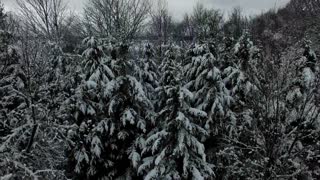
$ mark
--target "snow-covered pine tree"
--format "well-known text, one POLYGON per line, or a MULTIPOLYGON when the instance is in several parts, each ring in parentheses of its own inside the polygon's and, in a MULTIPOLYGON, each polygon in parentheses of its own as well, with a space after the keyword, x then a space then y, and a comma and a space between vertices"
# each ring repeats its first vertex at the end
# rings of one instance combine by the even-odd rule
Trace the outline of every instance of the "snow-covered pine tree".
POLYGON ((226 118, 230 118, 234 115, 229 109, 232 99, 227 88, 226 89, 225 84, 222 78, 222 73, 220 68, 222 62, 213 55, 210 50, 207 44, 202 44, 200 45, 196 45, 189 53, 192 57, 192 61, 184 67, 185 74, 187 81, 186 87, 195 94, 195 96, 193 104, 198 108, 208 113, 208 117, 205 126, 207 130, 214 134, 218 134, 218 131, 225 129, 226 122, 226 118))
POLYGON ((233 102, 231 106, 231 109, 234 114, 238 122, 234 121, 233 125, 235 125, 233 129, 237 127, 237 123, 242 123, 246 121, 246 117, 248 117, 252 114, 251 110, 247 104, 249 99, 255 97, 255 92, 257 88, 252 81, 256 81, 254 77, 257 71, 255 66, 260 59, 260 51, 253 43, 250 39, 248 33, 243 34, 237 42, 231 49, 232 40, 226 40, 225 50, 222 55, 223 60, 223 67, 222 78, 229 92, 233 99, 233 102))
POLYGON ((228 135, 235 123, 235 118, 234 113, 229 109, 233 100, 228 89, 227 88, 222 76, 224 64, 223 59, 221 59, 221 51, 218 49, 219 45, 209 47, 209 44, 203 44, 201 45, 196 45, 187 53, 192 56, 192 61, 186 65, 184 70, 187 81, 187 86, 195 95, 195 101, 192 103, 197 107, 204 111, 208 114, 205 124, 206 129, 209 131, 210 135, 204 142, 207 151, 208 161, 213 164, 217 163, 216 153, 222 143, 221 139, 224 135, 228 135), (211 53, 215 51, 216 57, 211 53), (218 48, 213 51, 212 48, 218 48))
POLYGON ((79 87, 75 91, 75 95, 69 99, 70 110, 73 115, 69 121, 76 124, 77 128, 69 130, 68 137, 73 140, 70 144, 70 152, 69 162, 71 167, 73 167, 72 171, 76 173, 75 177, 78 179, 97 179, 102 178, 107 171, 109 164, 113 164, 105 157, 108 156, 105 146, 105 142, 108 138, 108 131, 103 129, 108 125, 102 125, 106 122, 107 114, 105 111, 106 106, 104 103, 104 90, 106 86, 115 76, 114 72, 111 69, 111 59, 104 52, 104 48, 99 40, 93 37, 89 37, 84 39, 83 43, 86 47, 86 49, 83 53, 82 58, 83 58, 82 65, 82 81, 79 87))
POLYGON ((124 52, 127 52, 127 45, 120 45, 113 54, 112 58, 115 62, 116 66, 116 77, 105 87, 104 95, 106 106, 105 112, 106 110, 108 117, 105 122, 106 126, 101 123, 101 127, 109 127, 105 130, 109 133, 107 147, 110 159, 114 163, 109 165, 109 170, 106 175, 106 177, 113 178, 119 178, 132 179, 137 178, 137 169, 141 159, 140 155, 145 143, 145 136, 153 122, 154 112, 153 104, 147 96, 141 83, 130 73, 128 65, 133 64, 127 60, 124 52))
POLYGON ((70 115, 68 112, 68 108, 72 95, 74 95, 76 88, 80 85, 81 81, 81 76, 80 78, 81 70, 81 63, 77 63, 82 56, 79 55, 68 54, 64 52, 63 53, 62 44, 58 42, 48 42, 47 45, 49 49, 48 58, 50 62, 47 70, 45 91, 46 95, 43 96, 47 98, 48 107, 46 108, 50 111, 50 115, 52 118, 54 123, 57 123, 61 125, 67 123, 66 120, 70 115))
MULTIPOLYGON (((15 101, 15 95, 9 98, 8 95, 11 93, 15 93, 14 90, 20 91, 18 90, 24 88, 25 75, 24 76, 19 63, 19 56, 16 49, 12 45, 13 35, 6 30, 7 23, 6 20, 7 16, 1 3, 0 8, 0 85, 1 89, 0 94, 1 103, 0 104, 2 112, 0 115, 1 119, 0 128, 0 132, 1 130, 5 131, 5 119, 9 118, 5 116, 9 112, 4 112, 7 107, 13 111, 20 103, 18 94, 16 97, 17 98, 15 101)), ((1 131, 0 136, 1 138, 1 131)))
POLYGON ((115 46, 110 51, 110 57, 104 53, 103 47, 98 45, 98 41, 91 38, 84 41, 88 44, 88 48, 84 53, 84 82, 78 92, 79 99, 77 107, 81 110, 76 115, 79 127, 77 131, 69 131, 69 136, 73 137, 76 144, 73 150, 73 158, 75 165, 75 171, 78 179, 114 179, 118 178, 133 179, 137 174, 135 169, 138 165, 140 161, 140 152, 144 146, 144 133, 146 133, 153 114, 153 105, 146 95, 141 84, 137 79, 129 74, 130 69, 128 66, 133 64, 126 59, 127 46, 123 45, 115 46))
MULTIPOLYGON (((159 84, 161 81, 161 85, 160 83, 159 86, 163 86, 172 85, 171 79, 172 80, 177 74, 175 73, 177 73, 176 69, 172 68, 173 67, 178 65, 177 62, 176 58, 177 58, 176 54, 173 48, 170 48, 164 53, 165 55, 159 67, 159 71, 161 75, 161 77, 159 81, 159 84)), ((158 112, 165 106, 166 100, 166 94, 163 90, 163 88, 157 88, 156 91, 158 98, 155 105, 156 112, 158 112)))
POLYGON ((202 121, 207 117, 207 113, 197 108, 192 108, 190 103, 193 98, 193 94, 188 90, 182 86, 183 80, 178 72, 178 68, 176 64, 173 51, 166 51, 166 57, 161 67, 163 75, 160 82, 159 93, 160 91, 160 102, 164 102, 160 106, 160 110, 157 116, 157 125, 148 138, 143 153, 145 157, 142 164, 138 170, 138 174, 145 174, 144 179, 201 179, 209 178, 214 176, 211 166, 206 161, 205 149, 200 139, 208 135, 208 133, 205 129, 201 127, 202 121))
POLYGON ((21 70, 18 65, 19 64, 16 51, 10 47, 12 39, 12 34, 11 34, 5 30, 6 26, 6 18, 7 16, 1 3, 0 12, 0 71, 0 113, 0 137, 4 137, 8 134, 10 130, 8 129, 10 122, 6 122, 11 119, 8 116, 11 110, 15 110, 15 108, 19 106, 25 100, 20 96, 16 94, 20 94, 19 91, 15 92, 15 88, 24 88, 23 79, 23 75, 21 80, 18 76, 21 70))
POLYGON ((135 67, 139 68, 134 71, 135 75, 139 81, 142 85, 145 92, 148 98, 149 99, 155 101, 156 99, 155 89, 159 86, 159 74, 158 67, 156 63, 156 59, 155 54, 153 47, 149 44, 148 43, 145 47, 144 57, 138 60, 138 65, 135 67))
POLYGON ((225 69, 231 66, 232 67, 234 67, 237 62, 235 56, 234 49, 236 41, 231 37, 224 37, 223 39, 223 43, 219 44, 220 45, 220 49, 217 50, 219 50, 218 54, 219 56, 223 61, 222 66, 223 64, 222 69, 225 69))
POLYGON ((2 127, 0 131, 0 137, 4 137, 11 130, 9 127, 14 128, 17 124, 23 123, 12 116, 19 116, 19 109, 24 107, 27 100, 24 94, 25 87, 26 83, 26 78, 23 70, 19 61, 19 57, 16 50, 8 45, 9 44, 2 44, 3 43, 9 39, 6 38, 10 38, 10 34, 6 32, 2 31, 0 34, 0 38, 2 42, 1 44, 3 47, 1 47, 1 59, 0 63, 1 70, 0 75, 1 73, 0 80, 0 108, 1 106, 0 114, 1 120, 0 127, 2 127))
MULTIPOLYGON (((162 62, 159 67, 159 70, 162 76, 161 77, 159 81, 159 86, 156 90, 157 98, 157 100, 155 104, 155 110, 157 113, 161 111, 166 105, 168 97, 164 87, 169 86, 176 84, 175 80, 181 71, 176 70, 178 69, 182 69, 177 61, 177 55, 175 52, 174 47, 170 47, 164 54, 165 54, 164 60, 163 58, 162 62)), ((155 128, 150 132, 151 134, 157 131, 157 127, 159 127, 159 123, 161 123, 161 121, 155 121, 155 128)))
MULTIPOLYGON (((258 80, 254 78, 257 72, 256 67, 257 61, 259 61, 260 53, 259 49, 255 46, 253 44, 247 32, 240 37, 238 41, 234 44, 232 39, 226 39, 223 51, 220 56, 223 62, 222 67, 222 78, 233 100, 231 104, 230 109, 233 114, 231 121, 227 129, 227 134, 224 134, 221 142, 221 146, 218 151, 217 156, 219 166, 217 167, 220 175, 225 179, 242 176, 245 177, 251 177, 247 174, 254 169, 249 163, 245 161, 249 156, 245 150, 233 149, 238 146, 237 142, 245 144, 249 146, 255 146, 255 142, 252 141, 253 133, 255 124, 252 106, 256 106, 254 99, 262 97, 257 95, 257 89, 256 84, 258 80)), ((253 179, 256 176, 252 176, 253 179)))

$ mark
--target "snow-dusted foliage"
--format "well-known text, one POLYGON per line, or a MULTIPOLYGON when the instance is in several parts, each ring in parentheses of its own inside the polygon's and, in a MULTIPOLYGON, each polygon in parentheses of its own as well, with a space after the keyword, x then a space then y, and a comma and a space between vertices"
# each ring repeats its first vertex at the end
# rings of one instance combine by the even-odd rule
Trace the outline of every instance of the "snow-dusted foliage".
MULTIPOLYGON (((307 57, 312 57, 313 62, 316 62, 313 56, 305 53, 303 57, 298 59, 295 63, 283 60, 279 62, 272 61, 261 63, 262 61, 256 56, 249 54, 245 57, 252 57, 247 64, 250 70, 242 69, 250 82, 256 87, 253 92, 255 96, 244 96, 235 102, 244 101, 239 112, 242 115, 237 117, 237 132, 236 136, 228 137, 224 138, 225 144, 217 155, 223 159, 228 159, 228 163, 223 163, 221 167, 222 171, 220 173, 225 179, 229 179, 233 177, 244 177, 250 179, 260 179, 267 178, 271 179, 284 178, 296 178, 301 177, 314 179, 318 177, 318 166, 314 164, 319 160, 315 155, 320 151, 313 149, 318 147, 317 140, 313 139, 319 137, 319 127, 317 122, 319 118, 319 111, 315 104, 314 97, 314 91, 311 85, 317 83, 309 77, 316 77, 316 72, 310 69, 317 69, 316 63, 302 63, 307 61, 307 57), (249 62, 255 59, 260 63, 249 62)), ((312 52, 307 47, 305 51, 312 52)))
POLYGON ((104 55, 103 46, 101 46, 99 40, 98 40, 93 37, 89 37, 85 39, 84 39, 83 43, 86 45, 87 49, 83 52, 83 56, 86 60, 84 62, 84 70, 83 70, 87 87, 89 88, 93 88, 93 89, 105 86, 111 79, 115 77, 115 76, 113 72, 109 66, 111 65, 111 61, 110 58, 109 58, 104 55))
POLYGON ((260 134, 254 134, 257 124, 256 120, 261 120, 255 117, 255 108, 258 109, 258 107, 253 107, 253 103, 257 97, 257 87, 255 76, 257 60, 259 62, 259 49, 257 49, 249 39, 248 34, 244 34, 234 45, 232 39, 226 39, 225 42, 224 48, 220 56, 224 60, 222 67, 222 78, 229 93, 233 100, 231 104, 230 109, 234 116, 230 119, 232 123, 227 128, 226 133, 220 135, 221 138, 219 147, 214 156, 218 162, 217 171, 224 179, 244 177, 251 179, 260 178, 264 176, 263 173, 256 175, 262 171, 258 169, 258 161, 254 164, 250 164, 252 160, 248 160, 253 152, 251 148, 255 146, 256 141, 261 141, 259 135, 260 134), (246 147, 249 149, 241 149, 246 147))
POLYGON ((82 73, 82 81, 80 85, 76 90, 76 94, 78 110, 75 114, 75 118, 77 123, 81 123, 81 117, 86 115, 93 116, 98 115, 101 110, 102 112, 103 108, 101 105, 104 89, 107 85, 115 76, 112 70, 112 64, 111 60, 108 56, 104 54, 103 46, 100 45, 98 40, 93 37, 88 37, 83 42, 87 49, 83 52, 82 73))
POLYGON ((145 47, 144 57, 140 60, 138 60, 135 72, 134 71, 135 75, 139 81, 142 85, 149 99, 155 100, 156 98, 155 90, 159 85, 159 72, 156 61, 155 53, 153 47, 149 44, 148 43, 145 47))
MULTIPOLYGON (((176 84, 176 77, 181 73, 181 69, 179 69, 179 65, 176 61, 177 56, 175 56, 173 49, 169 49, 165 54, 165 56, 159 68, 159 70, 162 75, 159 82, 159 86, 156 90, 156 91, 158 98, 155 104, 155 106, 156 112, 160 112, 166 105, 168 97, 164 87, 171 86, 176 84)), ((157 125, 160 121, 156 121, 156 127, 157 125)))
MULTIPOLYGON (((232 48, 232 44, 231 40, 226 40, 226 44, 224 48, 224 52, 222 54, 223 62, 224 66, 223 71, 223 79, 226 85, 233 97, 236 96, 236 101, 243 99, 247 96, 252 95, 255 88, 253 84, 249 81, 249 77, 250 71, 256 71, 255 66, 258 62, 256 61, 259 56, 259 49, 255 47, 250 39, 249 40, 248 34, 244 34, 232 48)), ((244 102, 236 102, 239 103, 246 103, 244 102)))
POLYGON ((303 55, 297 62, 294 67, 296 71, 296 76, 290 82, 289 86, 290 88, 286 97, 287 103, 287 107, 289 111, 289 117, 287 121, 291 125, 287 127, 292 133, 289 137, 291 138, 290 155, 292 154, 293 164, 297 164, 296 171, 300 170, 302 174, 306 174, 307 177, 316 179, 320 177, 318 170, 320 165, 316 165, 319 160, 315 154, 319 154, 319 150, 314 149, 319 147, 319 140, 320 135, 319 118, 320 113, 318 103, 316 91, 319 86, 319 66, 316 55, 311 48, 311 41, 304 41, 304 50, 303 55))
POLYGON ((140 152, 144 146, 144 135, 147 131, 152 121, 153 113, 153 104, 148 98, 141 83, 134 77, 128 74, 127 60, 118 56, 120 52, 114 52, 124 47, 123 46, 113 51, 110 58, 104 53, 103 47, 97 46, 97 41, 92 38, 84 40, 87 45, 88 49, 83 52, 84 60, 84 80, 76 95, 80 97, 76 106, 78 110, 75 115, 76 121, 78 127, 75 132, 71 129, 69 134, 75 144, 72 148, 71 164, 74 164, 74 171, 79 179, 93 178, 97 179, 132 178, 136 175, 135 170, 140 162, 140 152))
MULTIPOLYGON (((1 51, 2 51, 1 55, 7 58, 1 61, 3 64, 1 64, 0 89, 0 108, 1 106, 0 115, 1 120, 0 125, 0 143, 1 141, 0 151, 4 152, 5 149, 10 148, 11 143, 16 143, 13 138, 17 138, 16 135, 18 134, 11 132, 16 128, 22 126, 27 122, 21 114, 24 114, 27 108, 28 99, 25 94, 24 95, 27 81, 26 76, 19 63, 19 59, 13 58, 8 53, 8 44, 2 44, 1 51)), ((8 41, 8 33, 1 32, 0 37, 3 43, 8 41)), ((21 133, 20 131, 16 133, 21 133)))
POLYGON ((186 87, 190 89, 194 94, 194 100, 193 104, 198 108, 208 113, 208 117, 205 124, 206 129, 210 130, 211 132, 216 133, 220 130, 222 130, 220 127, 228 123, 225 122, 226 118, 232 118, 233 114, 228 110, 233 100, 228 91, 222 78, 222 73, 220 68, 222 62, 213 55, 210 51, 208 44, 204 44, 198 45, 196 44, 194 48, 191 49, 189 53, 192 57, 192 61, 186 65, 184 70, 187 81, 186 87))
MULTIPOLYGON (((1 37, 7 39, 2 41, 2 52, 0 85, 0 158, 0 177, 8 177, 18 179, 23 179, 27 178, 38 179, 42 178, 47 179, 57 178, 61 179, 65 178, 61 168, 64 159, 63 152, 65 142, 61 139, 57 125, 56 119, 54 118, 57 113, 54 101, 58 101, 58 97, 49 96, 52 89, 52 82, 47 78, 50 76, 43 76, 42 72, 46 72, 46 74, 50 74, 51 70, 49 66, 44 66, 40 63, 35 66, 30 64, 50 57, 46 54, 45 47, 35 56, 28 54, 26 49, 20 49, 13 45, 13 40, 14 36, 7 32, 1 31, 6 35, 1 37), (43 71, 36 71, 39 67, 43 71)), ((30 46, 35 45, 30 42, 30 46)))
POLYGON ((181 80, 174 62, 170 51, 167 51, 165 61, 162 70, 164 75, 160 82, 161 86, 159 88, 161 102, 165 102, 161 107, 160 111, 157 116, 157 126, 148 137, 145 143, 146 145, 143 151, 144 158, 142 163, 138 169, 138 174, 145 174, 144 179, 155 179, 159 178, 164 179, 201 179, 210 178, 214 176, 212 168, 206 161, 205 149, 203 144, 201 142, 201 138, 207 136, 208 132, 203 128, 201 127, 202 121, 207 117, 207 113, 197 108, 192 108, 190 103, 194 98, 192 93, 187 89, 181 86, 181 80))
POLYGON ((154 111, 153 104, 145 92, 146 88, 134 77, 129 74, 129 71, 123 70, 128 68, 122 66, 127 66, 126 59, 119 56, 116 60, 118 65, 122 70, 116 72, 120 72, 115 79, 110 82, 104 90, 104 97, 106 100, 108 118, 107 123, 110 124, 110 137, 108 147, 111 159, 115 161, 115 166, 111 167, 112 171, 116 172, 115 177, 120 177, 128 179, 133 178, 137 176, 136 169, 137 169, 141 159, 140 154, 145 145, 145 134, 149 131, 149 127, 153 124, 154 111))
POLYGON ((152 122, 153 116, 153 105, 146 95, 141 84, 133 77, 129 75, 124 76, 120 76, 109 83, 105 90, 105 94, 104 95, 108 102, 107 105, 107 111, 109 118, 106 122, 110 125, 110 144, 108 145, 110 155, 114 156, 116 165, 121 168, 114 169, 114 171, 118 171, 116 175, 128 178, 132 177, 136 175, 135 170, 140 162, 140 153, 145 143, 145 139, 144 134, 146 134, 152 122))
POLYGON ((104 48, 101 41, 93 37, 89 37, 84 39, 83 43, 86 48, 82 55, 81 78, 82 80, 80 85, 74 90, 74 95, 69 98, 69 100, 65 102, 65 106, 68 106, 66 113, 72 113, 72 116, 65 116, 70 118, 68 123, 75 123, 75 127, 68 130, 68 136, 71 140, 68 153, 71 153, 71 157, 69 157, 69 163, 72 168, 70 173, 76 173, 76 176, 80 179, 90 178, 94 177, 99 178, 103 177, 99 172, 107 168, 107 164, 99 160, 101 153, 105 151, 103 146, 104 142, 100 140, 101 136, 105 136, 109 133, 102 130, 108 125, 102 125, 102 129, 100 124, 104 122, 107 117, 106 113, 104 113, 106 106, 103 104, 104 100, 104 90, 109 82, 115 77, 111 67, 111 58, 105 54, 104 48), (95 129, 99 127, 100 133, 95 129))
MULTIPOLYGON (((0 180, 24 179, 29 180, 114 180, 166 179, 179 180, 211 180, 256 179, 303 180, 320 179, 320 75, 318 30, 319 11, 314 11, 311 17, 307 11, 297 11, 300 0, 293 0, 285 8, 265 13, 257 18, 248 19, 242 16, 239 8, 235 8, 229 19, 223 23, 223 13, 198 4, 191 15, 186 14, 181 22, 176 22, 168 15, 166 1, 160 0, 152 7, 149 0, 91 0, 83 15, 69 14, 63 0, 18 0, 19 17, 15 11, 6 13, 0 4, 0 180), (306 36, 314 41, 300 40, 306 36), (148 28, 150 18, 152 27, 148 28)), ((311 2, 307 9, 313 9, 319 2, 311 2)))
POLYGON ((253 83, 257 80, 252 77, 256 70, 256 64, 260 61, 259 56, 260 52, 249 38, 248 34, 243 34, 235 45, 233 45, 233 39, 226 39, 225 45, 223 50, 221 56, 223 62, 222 69, 222 78, 225 85, 228 90, 229 94, 233 100, 230 107, 233 114, 231 118, 232 125, 229 130, 229 135, 236 133, 236 129, 243 123, 250 123, 248 117, 250 117, 252 110, 247 106, 248 100, 249 100, 255 97, 257 89, 256 85, 253 83))

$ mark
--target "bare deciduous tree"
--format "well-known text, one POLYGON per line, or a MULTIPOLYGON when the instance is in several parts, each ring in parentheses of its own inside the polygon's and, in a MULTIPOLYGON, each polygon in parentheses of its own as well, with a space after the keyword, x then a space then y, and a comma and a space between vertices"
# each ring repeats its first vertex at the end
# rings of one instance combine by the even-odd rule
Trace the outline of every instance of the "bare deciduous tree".
POLYGON ((194 8, 192 13, 190 14, 185 14, 181 23, 183 28, 182 32, 181 32, 185 37, 185 38, 190 40, 191 39, 197 38, 199 40, 204 40, 210 38, 217 38, 222 27, 223 23, 223 15, 219 10, 211 9, 206 8, 203 3, 197 3, 197 4, 194 8))
POLYGON ((150 14, 151 14, 151 32, 156 36, 159 38, 160 44, 164 43, 165 45, 168 41, 169 37, 171 28, 172 28, 172 18, 169 14, 168 7, 168 2, 165 0, 157 0, 157 1, 150 14))
POLYGON ((30 28, 35 33, 51 39, 56 39, 61 37, 62 25, 64 23, 66 15, 66 4, 64 4, 62 0, 17 0, 17 3, 20 9, 21 16, 24 18, 24 24, 30 28))
POLYGON ((140 31, 144 21, 147 17, 150 8, 150 4, 149 0, 91 0, 85 9, 85 23, 87 30, 89 34, 97 34, 101 36, 110 36, 120 41, 124 41, 132 39, 136 34, 136 33, 140 31))
POLYGON ((222 25, 223 19, 223 17, 219 10, 209 9, 205 8, 203 4, 199 3, 195 6, 192 16, 193 25, 196 32, 196 34, 199 39, 204 39, 210 37, 216 37, 217 34, 222 25))
POLYGON ((182 22, 184 29, 184 35, 188 37, 194 37, 194 27, 192 23, 192 17, 189 16, 191 15, 185 14, 182 22))
POLYGON ((225 34, 228 35, 229 35, 237 39, 238 38, 242 35, 244 31, 247 27, 247 19, 244 15, 243 17, 242 9, 239 7, 235 7, 231 13, 229 17, 229 20, 225 23, 224 28, 225 34))

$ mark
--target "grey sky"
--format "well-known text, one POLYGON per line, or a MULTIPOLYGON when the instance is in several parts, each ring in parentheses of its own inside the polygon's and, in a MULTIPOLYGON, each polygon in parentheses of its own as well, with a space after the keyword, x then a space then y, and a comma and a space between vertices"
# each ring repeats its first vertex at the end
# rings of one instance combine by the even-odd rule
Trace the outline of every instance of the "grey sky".
MULTIPOLYGON (((229 13, 232 8, 236 6, 240 6, 243 10, 246 15, 251 15, 258 14, 271 8, 279 7, 284 5, 290 0, 168 0, 170 13, 176 19, 181 19, 186 12, 192 12, 193 8, 197 2, 203 3, 207 7, 212 8, 219 9, 226 14, 229 13)), ((65 0, 69 5, 70 9, 80 12, 85 4, 88 0, 65 0)), ((15 0, 2 0, 7 10, 16 11, 15 0)), ((156 0, 151 0, 154 1, 156 0)))
POLYGON ((169 4, 170 12, 174 15, 175 15, 179 18, 181 18, 185 12, 192 12, 194 5, 198 2, 200 2, 206 5, 206 7, 211 8, 220 9, 223 13, 227 14, 234 8, 232 7, 240 6, 246 15, 253 15, 258 14, 271 8, 275 8, 283 6, 290 1, 288 0, 169 0, 169 4))

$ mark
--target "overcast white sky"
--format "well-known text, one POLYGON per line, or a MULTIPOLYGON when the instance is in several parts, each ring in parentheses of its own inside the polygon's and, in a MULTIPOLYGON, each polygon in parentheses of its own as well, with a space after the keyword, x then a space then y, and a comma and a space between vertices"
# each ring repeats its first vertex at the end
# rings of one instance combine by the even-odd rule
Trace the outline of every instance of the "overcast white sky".
MULTIPOLYGON (((271 8, 279 7, 284 5, 290 0, 168 0, 170 13, 176 19, 181 19, 184 13, 188 12, 192 12, 194 5, 199 1, 203 3, 207 7, 216 8, 214 9, 219 9, 225 13, 225 14, 229 13, 232 8, 236 6, 240 6, 247 15, 253 15, 258 14, 271 8)), ((90 0, 65 0, 69 5, 70 9, 76 11, 81 12, 83 6, 90 0)), ((16 11, 15 0, 2 0, 7 10, 16 11)), ((151 0, 154 1, 156 0, 151 0)))

